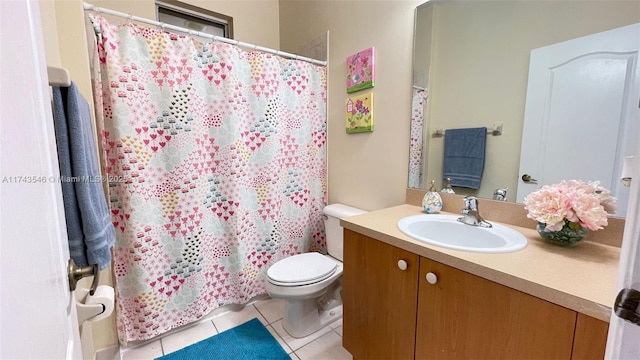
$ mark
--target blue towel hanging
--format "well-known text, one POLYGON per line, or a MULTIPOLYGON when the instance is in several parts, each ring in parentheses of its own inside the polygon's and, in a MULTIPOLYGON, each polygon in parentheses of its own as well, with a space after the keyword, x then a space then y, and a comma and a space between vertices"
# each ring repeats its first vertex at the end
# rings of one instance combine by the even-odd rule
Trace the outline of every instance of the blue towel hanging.
POLYGON ((70 254, 75 263, 80 266, 97 264, 101 270, 111 264, 111 248, 115 241, 115 234, 103 190, 93 134, 93 128, 88 103, 79 93, 75 84, 71 83, 70 87, 52 87, 54 124, 60 171, 62 178, 62 191, 70 254))
POLYGON ((478 128, 454 129, 446 129, 444 142, 443 181, 450 177, 452 186, 469 188, 474 189, 479 189, 483 173, 485 158, 487 131, 486 127, 478 128))

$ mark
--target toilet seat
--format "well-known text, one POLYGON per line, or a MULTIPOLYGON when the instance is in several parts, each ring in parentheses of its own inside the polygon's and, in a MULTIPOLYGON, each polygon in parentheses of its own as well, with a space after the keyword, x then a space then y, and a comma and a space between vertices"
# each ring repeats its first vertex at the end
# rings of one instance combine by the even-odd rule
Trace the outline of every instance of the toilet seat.
POLYGON ((280 260, 271 266, 267 271, 268 281, 274 285, 291 287, 296 286, 301 286, 319 282, 328 278, 333 275, 339 265, 328 257, 316 252, 310 252, 296 255, 280 260))

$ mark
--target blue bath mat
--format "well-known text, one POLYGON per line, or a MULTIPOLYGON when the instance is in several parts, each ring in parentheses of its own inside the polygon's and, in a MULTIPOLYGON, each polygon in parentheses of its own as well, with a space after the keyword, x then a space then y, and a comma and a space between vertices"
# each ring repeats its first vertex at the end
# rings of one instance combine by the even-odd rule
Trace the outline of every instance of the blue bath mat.
POLYGON ((268 359, 271 360, 291 359, 290 357, 277 341, 258 319, 254 319, 221 333, 156 359, 157 360, 246 360, 268 359))

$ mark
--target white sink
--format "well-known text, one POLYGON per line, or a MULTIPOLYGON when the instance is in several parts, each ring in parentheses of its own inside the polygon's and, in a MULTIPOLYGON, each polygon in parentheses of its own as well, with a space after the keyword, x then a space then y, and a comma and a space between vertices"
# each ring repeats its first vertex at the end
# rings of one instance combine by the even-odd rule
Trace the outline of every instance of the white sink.
POLYGON ((424 214, 405 217, 398 222, 398 228, 407 235, 417 240, 430 244, 457 250, 485 253, 500 253, 513 252, 523 249, 527 244, 526 238, 520 233, 499 223, 491 222, 493 226, 490 228, 468 225, 456 220, 460 216, 439 214, 424 214))

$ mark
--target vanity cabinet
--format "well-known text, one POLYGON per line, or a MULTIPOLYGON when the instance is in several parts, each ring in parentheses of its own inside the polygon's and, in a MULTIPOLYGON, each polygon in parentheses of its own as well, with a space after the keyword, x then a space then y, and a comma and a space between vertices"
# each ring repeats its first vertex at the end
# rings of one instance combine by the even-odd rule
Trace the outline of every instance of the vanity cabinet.
POLYGON ((416 304, 418 293, 418 277, 419 255, 397 248, 345 229, 344 247, 343 298, 343 346, 353 355, 354 359, 414 359, 416 316, 416 304), (405 270, 400 269, 405 265, 405 270))
POLYGON ((571 355, 576 315, 573 311, 474 275, 422 257, 420 263, 420 271, 415 358, 421 359, 569 359, 571 355), (426 279, 428 273, 438 279, 431 285, 426 279))
POLYGON ((357 359, 544 359, 603 359, 608 324, 549 302, 387 244, 345 228, 344 240, 343 309, 343 346, 357 359))

